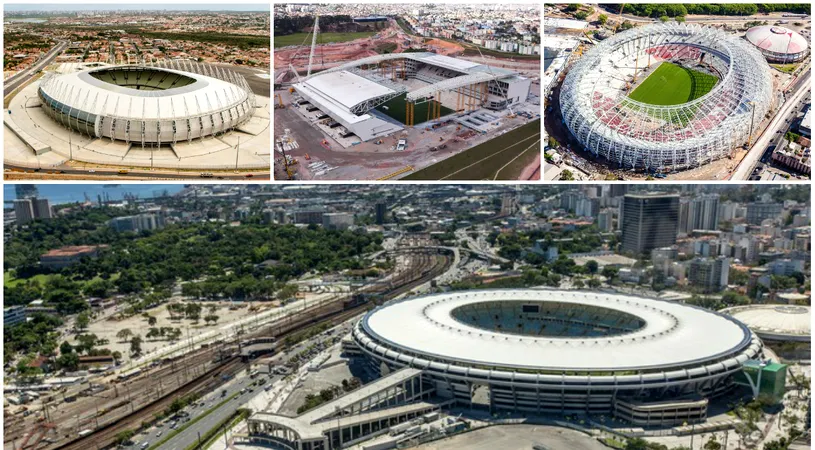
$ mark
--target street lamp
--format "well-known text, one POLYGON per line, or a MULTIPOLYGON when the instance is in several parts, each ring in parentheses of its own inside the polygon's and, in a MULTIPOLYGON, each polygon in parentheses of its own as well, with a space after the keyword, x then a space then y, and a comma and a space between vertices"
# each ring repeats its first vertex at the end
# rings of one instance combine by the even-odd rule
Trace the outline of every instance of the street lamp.
POLYGON ((755 102, 753 101, 748 101, 747 104, 751 106, 751 117, 750 130, 748 138, 748 146, 747 150, 749 151, 751 146, 752 146, 752 140, 754 123, 755 109, 755 102))

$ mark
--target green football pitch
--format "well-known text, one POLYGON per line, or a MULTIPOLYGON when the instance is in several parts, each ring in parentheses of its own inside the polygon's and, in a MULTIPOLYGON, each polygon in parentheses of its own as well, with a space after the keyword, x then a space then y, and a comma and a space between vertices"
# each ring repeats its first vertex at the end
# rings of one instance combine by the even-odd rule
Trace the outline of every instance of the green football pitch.
MULTIPOLYGON (((406 120, 406 93, 390 100, 376 109, 385 114, 404 124, 406 120)), ((414 108, 414 126, 427 121, 428 115, 428 109, 431 102, 425 102, 420 104, 416 104, 414 108)), ((441 108, 441 117, 454 112, 453 110, 442 105, 441 108)))
POLYGON ((706 94, 714 87, 718 79, 714 76, 664 61, 660 66, 637 87, 629 96, 633 100, 652 105, 675 105, 689 102, 706 94))

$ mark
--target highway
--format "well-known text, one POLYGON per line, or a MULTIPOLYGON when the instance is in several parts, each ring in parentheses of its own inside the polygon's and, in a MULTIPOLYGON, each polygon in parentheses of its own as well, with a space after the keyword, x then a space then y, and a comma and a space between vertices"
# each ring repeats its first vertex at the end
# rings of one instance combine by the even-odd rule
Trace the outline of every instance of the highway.
POLYGON ((7 96, 20 86, 29 80, 31 77, 51 63, 66 48, 68 43, 64 41, 61 41, 42 58, 31 67, 16 74, 10 77, 4 81, 4 97, 7 96))
POLYGON ((772 141, 789 128, 791 122, 803 107, 803 101, 807 99, 810 91, 811 67, 799 78, 787 96, 788 100, 784 104, 781 109, 775 116, 765 131, 755 142, 752 147, 731 176, 731 180, 748 180, 757 164, 762 157, 772 141))

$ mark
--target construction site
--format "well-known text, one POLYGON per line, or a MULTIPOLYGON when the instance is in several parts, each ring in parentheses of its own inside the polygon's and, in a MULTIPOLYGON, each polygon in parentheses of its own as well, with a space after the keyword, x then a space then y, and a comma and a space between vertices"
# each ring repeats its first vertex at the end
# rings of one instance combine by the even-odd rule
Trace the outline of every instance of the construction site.
MULTIPOLYGON (((523 173, 534 178, 540 163, 540 132, 533 133, 523 147, 506 143, 506 149, 495 143, 503 134, 540 119, 539 82, 540 59, 518 60, 480 56, 464 56, 466 48, 453 42, 410 35, 392 19, 388 19, 388 27, 371 37, 348 42, 320 45, 320 20, 316 17, 310 45, 286 47, 275 52, 275 179, 291 180, 335 179, 342 180, 385 180, 402 178, 485 143, 499 151, 479 162, 504 169, 486 175, 488 179, 519 179, 523 173)), ((454 172, 439 173, 437 179, 477 179, 458 166, 454 172)))

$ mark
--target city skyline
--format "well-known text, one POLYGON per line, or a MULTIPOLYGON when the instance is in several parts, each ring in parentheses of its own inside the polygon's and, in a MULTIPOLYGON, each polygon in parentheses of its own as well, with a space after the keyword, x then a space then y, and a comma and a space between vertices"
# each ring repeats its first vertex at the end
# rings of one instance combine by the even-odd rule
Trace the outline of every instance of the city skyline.
POLYGON ((112 5, 101 3, 78 4, 56 3, 6 3, 3 11, 10 12, 75 12, 98 11, 186 11, 192 12, 199 11, 207 11, 212 12, 225 11, 258 12, 269 11, 269 3, 239 3, 235 4, 223 3, 212 4, 202 3, 192 3, 168 4, 158 3, 122 4, 112 5))

